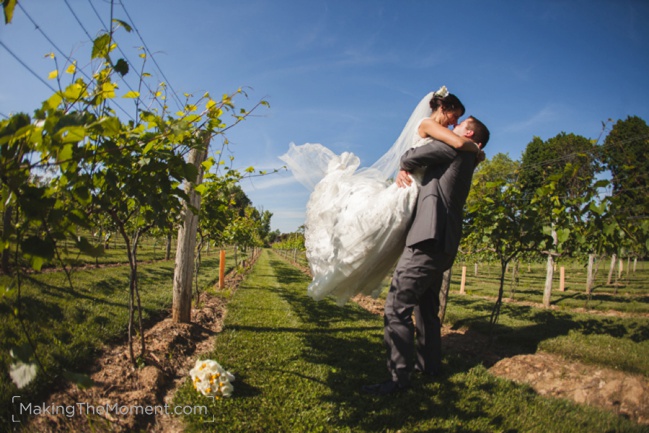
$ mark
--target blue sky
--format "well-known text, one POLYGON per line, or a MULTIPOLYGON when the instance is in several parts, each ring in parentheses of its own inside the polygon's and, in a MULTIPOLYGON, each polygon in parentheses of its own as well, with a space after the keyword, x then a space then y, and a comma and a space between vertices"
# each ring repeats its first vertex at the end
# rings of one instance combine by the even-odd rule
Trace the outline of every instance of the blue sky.
MULTIPOLYGON (((155 82, 168 81, 177 93, 222 95, 241 87, 248 88, 249 99, 237 102, 246 107, 263 98, 271 104, 229 133, 235 167, 272 170, 284 164, 277 158, 287 150, 289 143, 322 143, 337 153, 350 150, 360 156, 363 166, 370 165, 395 141, 415 105, 426 93, 445 85, 463 101, 468 111, 488 125, 493 135, 486 150, 488 158, 502 151, 517 160, 534 135, 546 140, 564 131, 595 139, 601 134, 603 121, 637 115, 649 122, 649 3, 643 0, 537 1, 496 0, 444 2, 420 0, 289 1, 191 0, 183 2, 164 0, 123 0, 128 15, 116 4, 114 17, 133 23, 167 79, 151 63, 146 65, 155 82)), ((289 171, 244 181, 243 186, 255 206, 273 212, 272 227, 288 233, 302 225, 309 192, 293 180, 289 171)), ((62 50, 85 63, 90 40, 63 0, 22 0, 23 7, 44 33, 62 50)), ((52 93, 0 46, 0 112, 4 115, 19 111, 31 112, 52 93)), ((0 40, 44 80, 55 65, 43 55, 55 50, 18 7, 11 25, 0 25, 0 40)), ((108 22, 110 2, 102 0, 67 0, 90 34, 95 35, 103 26, 89 5, 94 5, 104 22, 108 22)), ((131 62, 139 60, 136 47, 142 45, 135 32, 129 34, 118 32, 117 41, 131 62)))

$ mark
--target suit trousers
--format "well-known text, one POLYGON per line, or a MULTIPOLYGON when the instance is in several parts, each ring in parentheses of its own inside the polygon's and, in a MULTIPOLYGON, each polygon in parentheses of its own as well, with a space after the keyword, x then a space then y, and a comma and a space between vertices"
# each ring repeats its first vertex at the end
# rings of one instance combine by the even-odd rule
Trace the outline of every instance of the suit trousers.
POLYGON ((451 267, 454 258, 443 251, 435 240, 429 240, 405 248, 394 272, 390 290, 386 300, 384 312, 384 340, 387 351, 387 366, 393 380, 403 385, 409 384, 415 346, 414 337, 416 325, 416 369, 431 374, 438 374, 441 370, 441 325, 438 315, 440 305, 439 295, 445 270, 451 267), (415 324, 412 318, 413 310, 415 314, 415 324))

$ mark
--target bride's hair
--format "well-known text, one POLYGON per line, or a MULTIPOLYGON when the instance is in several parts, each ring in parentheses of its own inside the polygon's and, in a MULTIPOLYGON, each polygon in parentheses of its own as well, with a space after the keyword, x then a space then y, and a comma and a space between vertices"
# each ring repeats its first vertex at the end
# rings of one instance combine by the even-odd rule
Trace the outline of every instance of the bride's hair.
POLYGON ((436 94, 430 99, 430 107, 434 113, 440 106, 444 112, 449 111, 459 111, 461 117, 465 112, 465 108, 459 99, 453 94, 449 93, 446 97, 442 97, 436 94))

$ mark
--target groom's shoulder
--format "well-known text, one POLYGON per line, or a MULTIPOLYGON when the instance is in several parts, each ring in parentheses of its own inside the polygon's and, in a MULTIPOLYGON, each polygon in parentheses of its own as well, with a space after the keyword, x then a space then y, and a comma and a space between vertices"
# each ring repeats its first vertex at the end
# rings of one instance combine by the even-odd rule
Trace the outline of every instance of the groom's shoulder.
POLYGON ((432 150, 440 152, 442 152, 450 154, 455 154, 460 153, 454 148, 448 144, 439 140, 431 138, 428 144, 432 147, 432 150))

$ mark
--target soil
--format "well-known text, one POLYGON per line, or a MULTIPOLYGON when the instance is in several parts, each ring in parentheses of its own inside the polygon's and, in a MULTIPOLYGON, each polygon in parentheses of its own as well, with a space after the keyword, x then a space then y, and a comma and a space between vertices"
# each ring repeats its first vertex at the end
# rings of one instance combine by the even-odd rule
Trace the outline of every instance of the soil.
POLYGON ((503 359, 490 368, 491 373, 497 376, 530 385, 538 394, 572 400, 578 403, 595 406, 609 410, 642 424, 649 425, 649 380, 644 375, 633 375, 611 369, 577 363, 549 353, 539 352, 534 354, 520 355, 503 359))
MULTIPOLYGON (((221 297, 203 295, 200 307, 192 310, 192 324, 173 323, 170 317, 160 321, 145 332, 147 351, 144 368, 135 368, 130 361, 127 343, 108 347, 90 368, 90 376, 97 386, 86 389, 71 385, 53 393, 44 405, 74 406, 81 402, 93 407, 118 404, 124 406, 161 407, 172 402, 174 391, 185 381, 197 358, 213 348, 213 338, 222 328, 228 305, 221 297)), ((445 325, 443 329, 443 343, 445 352, 467 355, 482 362, 494 375, 529 385, 542 395, 571 399, 577 403, 591 405, 610 410, 643 424, 649 424, 649 380, 644 376, 626 374, 618 371, 580 364, 548 353, 513 355, 497 349, 485 350, 487 337, 465 329, 455 330, 445 325)), ((117 432, 146 431, 158 433, 181 432, 183 427, 177 417, 130 414, 106 414, 87 416, 43 415, 34 417, 23 427, 26 432, 54 431, 59 432, 117 432)), ((374 314, 383 314, 383 301, 359 296, 352 300, 374 314)), ((233 273, 226 277, 226 288, 233 292, 245 276, 233 273)), ((133 347, 138 354, 139 347, 133 347)))
MULTIPOLYGON (((185 381, 197 358, 213 348, 213 338, 222 328, 226 311, 226 302, 223 298, 202 293, 200 307, 192 309, 192 323, 173 323, 169 316, 145 331, 146 354, 143 368, 135 368, 131 362, 127 342, 106 348, 90 368, 90 377, 96 385, 84 390, 71 383, 52 394, 44 404, 48 408, 53 405, 78 408, 80 402, 85 408, 100 408, 117 404, 120 408, 136 406, 162 411, 165 404, 171 405, 174 391, 185 381)), ((182 428, 177 417, 131 413, 127 414, 104 413, 100 410, 94 409, 95 415, 67 417, 63 414, 33 416, 24 427, 25 432, 126 432, 137 431, 160 432, 181 432, 182 428)), ((232 272, 225 279, 225 288, 234 291, 245 276, 232 272)), ((135 339, 134 352, 139 353, 139 341, 135 339)))

